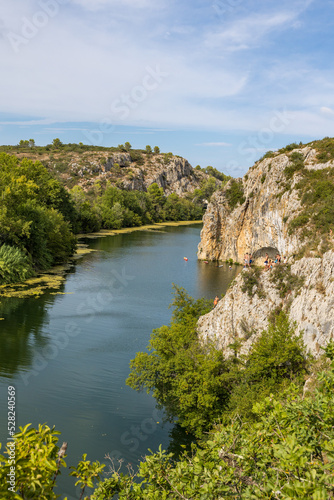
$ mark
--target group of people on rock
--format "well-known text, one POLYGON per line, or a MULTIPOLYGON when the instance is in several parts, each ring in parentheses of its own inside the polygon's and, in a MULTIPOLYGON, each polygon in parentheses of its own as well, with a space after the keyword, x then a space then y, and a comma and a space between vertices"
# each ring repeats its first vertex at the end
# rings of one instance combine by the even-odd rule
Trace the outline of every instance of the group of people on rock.
POLYGON ((285 255, 283 258, 283 262, 281 256, 278 252, 276 255, 275 259, 269 259, 269 255, 266 253, 265 257, 264 266, 265 270, 268 270, 273 268, 273 267, 282 263, 285 264, 287 263, 287 258, 285 255))
MULTIPOLYGON (((268 253, 265 254, 265 259, 264 263, 265 269, 266 270, 273 268, 273 267, 282 263, 287 263, 287 257, 285 256, 283 257, 283 261, 281 255, 277 252, 275 259, 270 259, 268 253)), ((250 268, 253 261, 252 254, 250 253, 245 253, 244 258, 244 269, 250 268)))
POLYGON ((253 261, 252 259, 252 255, 250 253, 246 253, 244 256, 244 268, 250 267, 253 261))

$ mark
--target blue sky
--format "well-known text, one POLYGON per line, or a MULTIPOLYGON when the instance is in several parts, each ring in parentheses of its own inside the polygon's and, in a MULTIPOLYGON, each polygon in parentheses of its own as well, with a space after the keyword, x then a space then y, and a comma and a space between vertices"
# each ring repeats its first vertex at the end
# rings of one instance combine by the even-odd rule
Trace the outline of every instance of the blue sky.
POLYGON ((38 145, 45 145, 58 136, 62 141, 111 146, 130 141, 133 147, 160 146, 161 150, 185 156, 194 165, 211 165, 231 175, 240 176, 267 150, 281 147, 289 143, 310 140, 334 135, 334 81, 333 58, 334 36, 334 1, 215 0, 201 1, 167 0, 0 0, 0 48, 2 72, 0 83, 0 144, 17 144, 20 139, 34 138, 38 145))

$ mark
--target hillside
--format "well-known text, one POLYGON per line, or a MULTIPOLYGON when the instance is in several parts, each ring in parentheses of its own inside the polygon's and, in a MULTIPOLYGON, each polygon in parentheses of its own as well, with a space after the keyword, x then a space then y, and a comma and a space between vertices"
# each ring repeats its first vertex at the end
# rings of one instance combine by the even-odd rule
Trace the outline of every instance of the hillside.
MULTIPOLYGON (((54 146, 38 147, 34 146, 0 147, 1 150, 11 154, 15 154, 19 159, 28 158, 34 161, 38 160, 69 189, 79 185, 87 192, 98 182, 102 188, 108 183, 121 189, 146 191, 149 186, 154 183, 163 188, 165 194, 177 193, 181 197, 198 189, 211 177, 202 170, 194 169, 187 160, 171 153, 164 154, 150 150, 137 150, 129 148, 126 150, 125 146, 106 148, 72 144, 66 145, 61 144, 54 146)), ((217 178, 215 181, 217 188, 222 182, 217 178)))
POLYGON ((214 310, 199 320, 199 330, 201 337, 213 339, 224 351, 237 340, 240 344, 240 353, 247 352, 262 330, 268 326, 268 320, 282 309, 288 313, 291 320, 297 322, 297 333, 302 333, 304 342, 310 352, 316 356, 322 354, 322 349, 334 336, 333 284, 334 280, 334 239, 332 233, 334 222, 334 139, 326 139, 303 146, 292 145, 276 153, 269 153, 252 167, 242 179, 232 180, 221 190, 214 193, 205 215, 198 255, 199 259, 216 260, 232 259, 242 264, 246 252, 251 253, 258 268, 244 269, 214 310), (286 257, 287 263, 274 266, 268 270, 263 269, 266 252, 273 259, 277 253, 286 257))

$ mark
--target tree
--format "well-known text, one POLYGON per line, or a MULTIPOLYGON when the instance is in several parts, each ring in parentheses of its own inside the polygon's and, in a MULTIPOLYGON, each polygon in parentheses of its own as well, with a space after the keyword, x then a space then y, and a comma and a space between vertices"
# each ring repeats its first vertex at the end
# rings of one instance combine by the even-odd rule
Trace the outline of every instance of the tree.
POLYGON ((54 139, 52 144, 55 149, 60 149, 63 144, 60 140, 61 139, 58 138, 54 139))
POLYGON ((147 145, 145 151, 146 149, 146 154, 152 154, 152 149, 150 145, 147 145))
POLYGON ((178 417, 180 425, 199 436, 212 425, 215 419, 218 419, 227 400, 227 394, 222 382, 222 377, 225 363, 223 353, 215 349, 211 345, 202 346, 198 340, 196 329, 198 317, 211 309, 211 302, 202 299, 196 300, 190 297, 184 289, 174 286, 174 299, 172 303, 174 309, 171 324, 154 330, 149 345, 149 353, 143 352, 137 354, 135 359, 130 362, 131 371, 126 383, 134 389, 152 391, 159 404, 165 408, 170 418, 178 417))
POLYGON ((33 139, 29 139, 29 147, 31 148, 35 147, 35 140, 33 139))
POLYGON ((124 144, 126 151, 129 151, 131 148, 132 147, 130 143, 129 142, 125 142, 125 146, 124 144))
POLYGON ((154 152, 155 154, 159 154, 160 152, 160 148, 157 146, 154 147, 154 152))

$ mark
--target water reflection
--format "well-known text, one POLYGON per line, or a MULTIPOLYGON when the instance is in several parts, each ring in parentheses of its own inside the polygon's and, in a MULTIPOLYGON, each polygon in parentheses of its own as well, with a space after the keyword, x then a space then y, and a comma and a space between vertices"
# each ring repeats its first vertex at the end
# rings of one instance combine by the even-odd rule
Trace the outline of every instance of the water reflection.
POLYGON ((220 263, 212 262, 207 263, 199 261, 197 265, 197 288, 203 291, 206 295, 210 294, 213 298, 217 295, 225 294, 231 281, 233 281, 242 269, 242 266, 235 265, 219 262, 220 263))
MULTIPOLYGON (((52 307, 56 297, 57 296, 46 293, 37 299, 33 298, 21 299, 23 298, 2 298, 0 304, 0 317, 4 318, 0 323, 1 340, 0 353, 0 376, 10 378, 15 374, 21 370, 26 370, 30 368, 33 362, 36 349, 45 347, 49 340, 42 330, 43 325, 47 323, 48 319, 48 308, 52 307)), ((65 288, 62 284, 60 291, 65 288)))

